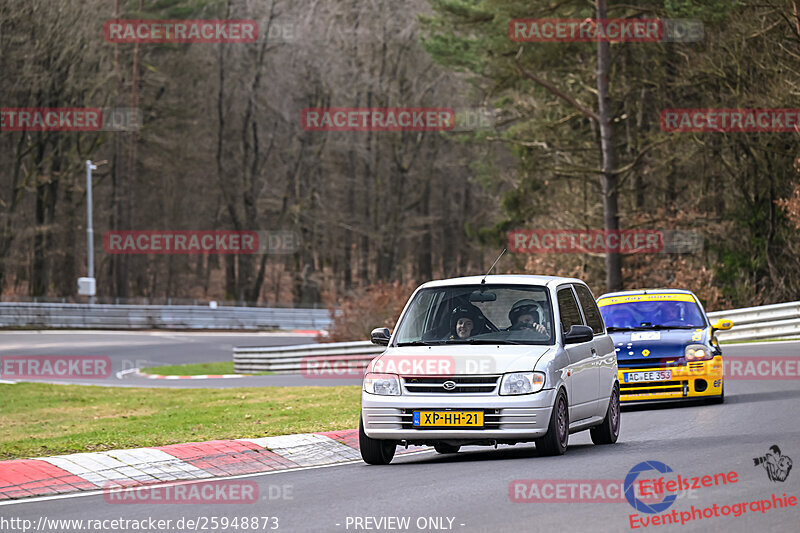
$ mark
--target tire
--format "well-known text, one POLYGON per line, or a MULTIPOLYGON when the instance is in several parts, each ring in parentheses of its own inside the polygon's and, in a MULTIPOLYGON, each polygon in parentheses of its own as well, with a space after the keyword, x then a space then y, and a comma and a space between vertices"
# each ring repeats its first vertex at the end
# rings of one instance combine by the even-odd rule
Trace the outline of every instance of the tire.
POLYGON ((359 421, 359 446, 362 459, 367 463, 373 465, 386 465, 390 463, 394 456, 396 448, 396 444, 394 441, 374 439, 367 436, 364 431, 363 426, 363 420, 359 421))
POLYGON ((461 446, 452 445, 444 443, 434 444, 434 448, 438 454, 454 454, 459 451, 461 446))
POLYGON ((590 429, 591 440, 594 444, 599 445, 614 444, 617 440, 619 435, 620 425, 620 395, 618 385, 615 383, 604 420, 600 425, 590 429))
POLYGON ((535 440, 535 445, 540 454, 546 456, 555 456, 564 454, 568 445, 569 431, 569 416, 567 400, 562 388, 557 394, 548 426, 548 430, 545 436, 535 440))

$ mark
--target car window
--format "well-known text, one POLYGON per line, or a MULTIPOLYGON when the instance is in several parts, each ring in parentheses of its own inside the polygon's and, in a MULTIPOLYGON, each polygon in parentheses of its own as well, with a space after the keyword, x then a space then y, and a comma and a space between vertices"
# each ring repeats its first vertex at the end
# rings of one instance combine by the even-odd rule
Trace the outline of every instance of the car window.
POLYGON ((595 334, 602 334, 604 330, 602 318, 595 301, 590 291, 584 285, 574 285, 588 326, 590 326, 595 334))
POLYGON ((598 302, 606 327, 615 330, 661 328, 693 329, 706 327, 707 322, 701 309, 692 295, 683 293, 657 293, 653 294, 629 294, 618 296, 603 297, 598 302))
POLYGON ((398 346, 413 344, 504 343, 511 344, 551 344, 555 342, 553 314, 548 290, 544 286, 491 284, 487 285, 450 285, 423 289, 417 292, 397 328, 395 341, 398 346))
POLYGON ((562 329, 564 333, 568 332, 572 325, 583 325, 583 323, 578 306, 571 289, 569 288, 565 288, 558 291, 557 296, 559 307, 559 312, 562 325, 562 329))

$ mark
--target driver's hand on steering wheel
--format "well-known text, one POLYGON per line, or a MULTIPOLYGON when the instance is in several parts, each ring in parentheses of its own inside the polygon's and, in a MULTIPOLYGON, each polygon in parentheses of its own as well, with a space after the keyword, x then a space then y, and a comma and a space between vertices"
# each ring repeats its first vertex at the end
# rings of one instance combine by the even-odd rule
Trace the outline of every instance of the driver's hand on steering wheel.
POLYGON ((513 329, 517 330, 526 329, 532 329, 536 331, 541 334, 546 334, 547 332, 546 328, 542 325, 538 323, 520 322, 513 329))

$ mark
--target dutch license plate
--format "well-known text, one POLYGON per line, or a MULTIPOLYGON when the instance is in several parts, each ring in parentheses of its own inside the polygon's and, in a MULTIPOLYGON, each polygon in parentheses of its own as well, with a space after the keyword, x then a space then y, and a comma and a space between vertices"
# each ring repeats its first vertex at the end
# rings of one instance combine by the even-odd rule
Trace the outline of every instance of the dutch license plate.
POLYGON ((414 411, 414 427, 483 427, 483 417, 484 413, 481 411, 414 411))
POLYGON ((624 383, 648 382, 653 381, 667 381, 671 379, 671 370, 667 370, 665 371, 654 371, 634 372, 624 373, 624 383))

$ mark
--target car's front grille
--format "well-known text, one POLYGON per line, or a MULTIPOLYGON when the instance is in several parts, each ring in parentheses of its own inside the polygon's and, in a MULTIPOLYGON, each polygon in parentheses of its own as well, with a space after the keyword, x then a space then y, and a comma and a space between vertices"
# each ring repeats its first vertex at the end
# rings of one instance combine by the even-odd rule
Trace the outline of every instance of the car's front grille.
POLYGON ((682 363, 680 359, 675 357, 667 358, 654 358, 632 359, 618 358, 618 367, 623 370, 628 369, 635 369, 651 367, 664 369, 668 369, 673 367, 678 366, 682 363))
POLYGON ((483 375, 481 376, 454 376, 450 377, 434 376, 403 376, 403 382, 406 392, 413 394, 415 393, 424 394, 468 394, 491 393, 495 391, 500 377, 499 375, 483 375), (444 386, 447 382, 448 387, 444 386))
POLYGON ((660 381, 656 382, 647 382, 627 384, 620 384, 620 390, 621 396, 636 394, 679 393, 683 391, 685 386, 688 386, 688 381, 660 381))

